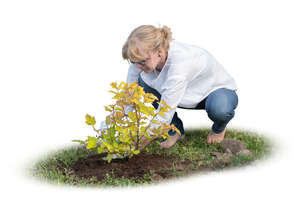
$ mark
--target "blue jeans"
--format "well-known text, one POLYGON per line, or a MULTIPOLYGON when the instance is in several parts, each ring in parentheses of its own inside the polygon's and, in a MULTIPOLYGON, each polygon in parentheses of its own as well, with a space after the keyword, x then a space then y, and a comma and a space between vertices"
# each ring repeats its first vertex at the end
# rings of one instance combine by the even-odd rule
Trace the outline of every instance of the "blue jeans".
MULTIPOLYGON (((224 88, 220 88, 212 92, 194 108, 188 108, 178 107, 178 108, 194 110, 203 110, 205 109, 207 113, 209 118, 213 121, 212 130, 213 132, 218 133, 222 132, 225 128, 231 119, 234 117, 235 113, 234 109, 238 106, 238 97, 235 91, 228 89, 224 88)), ((139 75, 138 82, 139 86, 143 87, 144 91, 147 93, 151 93, 157 97, 160 102, 161 94, 156 90, 147 85, 142 79, 139 75)), ((174 124, 180 131, 183 136, 184 130, 183 123, 178 115, 176 111, 170 124, 174 124)), ((156 110, 158 107, 158 102, 157 100, 152 103, 156 110)), ((176 134, 176 132, 171 130, 167 133, 171 136, 176 134)))

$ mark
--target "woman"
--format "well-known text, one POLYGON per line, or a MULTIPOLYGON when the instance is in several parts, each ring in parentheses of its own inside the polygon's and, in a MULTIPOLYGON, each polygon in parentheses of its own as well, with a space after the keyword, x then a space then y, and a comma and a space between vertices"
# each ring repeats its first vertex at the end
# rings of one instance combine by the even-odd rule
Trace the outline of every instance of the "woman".
MULTIPOLYGON (((163 99, 173 109, 166 113, 165 118, 157 115, 157 120, 169 124, 174 124, 180 131, 182 136, 171 130, 168 132, 170 139, 161 143, 162 148, 168 148, 172 146, 179 140, 184 138, 184 129, 182 121, 177 115, 176 108, 206 110, 208 116, 213 122, 212 128, 207 138, 207 143, 212 143, 221 142, 224 138, 227 123, 234 117, 234 110, 237 106, 238 102, 238 98, 236 92, 237 88, 234 80, 216 60, 209 52, 199 47, 179 42, 173 40, 171 31, 166 25, 161 28, 157 28, 151 25, 142 25, 133 30, 129 36, 122 49, 122 55, 124 59, 129 60, 131 64, 128 71, 127 80, 127 84, 136 81, 143 88, 145 92, 154 94, 159 100, 163 99)), ((158 110, 158 104, 154 101, 153 106, 158 110)))

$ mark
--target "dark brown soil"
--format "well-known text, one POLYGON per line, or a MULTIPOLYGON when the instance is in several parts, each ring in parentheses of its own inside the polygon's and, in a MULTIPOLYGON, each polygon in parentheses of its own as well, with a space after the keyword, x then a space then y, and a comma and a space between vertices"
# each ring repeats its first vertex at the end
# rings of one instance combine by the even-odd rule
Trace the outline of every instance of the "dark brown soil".
POLYGON ((107 173, 114 178, 126 178, 132 180, 144 180, 145 174, 149 174, 155 181, 159 181, 168 179, 174 177, 175 172, 181 171, 185 174, 191 174, 195 172, 217 170, 230 166, 232 161, 231 157, 235 154, 246 153, 245 150, 249 151, 241 141, 230 139, 225 139, 221 144, 222 152, 214 152, 210 153, 216 158, 208 163, 202 163, 203 159, 189 161, 191 160, 181 160, 177 157, 168 156, 164 154, 149 154, 141 153, 129 159, 114 159, 109 163, 102 159, 107 154, 101 154, 91 155, 86 158, 81 158, 74 164, 70 166, 76 177, 87 178, 96 177, 97 181, 101 183, 106 179, 107 173))
POLYGON ((152 154, 146 154, 142 153, 129 159, 114 159, 109 163, 101 158, 107 156, 104 154, 93 155, 86 158, 81 158, 73 165, 71 167, 76 176, 87 178, 96 177, 98 182, 104 181, 107 173, 111 175, 113 171, 114 178, 128 178, 132 180, 143 178, 145 174, 150 173, 155 180, 159 180, 166 179, 173 177, 174 167, 176 171, 183 171, 192 161, 188 160, 180 161, 177 158, 164 155, 152 154))

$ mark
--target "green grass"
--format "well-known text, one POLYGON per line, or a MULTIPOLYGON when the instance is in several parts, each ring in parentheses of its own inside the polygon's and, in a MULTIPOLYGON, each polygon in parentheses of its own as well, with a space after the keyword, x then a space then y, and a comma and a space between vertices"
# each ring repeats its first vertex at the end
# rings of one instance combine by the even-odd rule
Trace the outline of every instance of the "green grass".
MULTIPOLYGON (((254 132, 245 131, 233 129, 227 129, 225 138, 231 138, 243 141, 248 149, 252 152, 252 156, 238 155, 231 157, 232 162, 228 165, 215 165, 216 158, 210 153, 215 152, 221 152, 220 143, 210 144, 206 144, 206 137, 210 130, 209 128, 203 128, 201 129, 194 129, 186 130, 186 138, 178 143, 170 149, 164 149, 160 147, 159 143, 163 139, 159 139, 151 144, 146 148, 144 153, 155 154, 162 154, 176 156, 180 160, 189 160, 193 162, 182 171, 177 171, 174 165, 172 168, 162 170, 170 172, 176 177, 182 177, 192 173, 199 173, 202 166, 212 166, 210 170, 217 170, 234 167, 240 167, 251 163, 256 160, 262 159, 269 156, 272 149, 272 144, 268 138, 254 132)), ((31 166, 31 175, 47 182, 58 184, 64 184, 74 186, 87 187, 130 186, 147 185, 155 183, 152 172, 145 174, 143 178, 134 180, 132 180, 125 178, 115 178, 113 172, 110 174, 106 174, 106 178, 104 182, 101 183, 97 182, 96 178, 84 179, 76 177, 70 169, 69 167, 80 158, 83 158, 96 153, 85 149, 81 146, 73 146, 67 148, 58 150, 47 155, 46 157, 39 160, 31 166)))
POLYGON ((33 165, 30 172, 33 176, 46 181, 47 182, 55 184, 63 184, 81 186, 97 186, 96 178, 87 179, 83 179, 73 176, 72 172, 68 167, 75 162, 80 158, 84 158, 94 153, 83 148, 83 147, 74 146, 58 150, 47 155, 46 157, 39 160, 33 165))

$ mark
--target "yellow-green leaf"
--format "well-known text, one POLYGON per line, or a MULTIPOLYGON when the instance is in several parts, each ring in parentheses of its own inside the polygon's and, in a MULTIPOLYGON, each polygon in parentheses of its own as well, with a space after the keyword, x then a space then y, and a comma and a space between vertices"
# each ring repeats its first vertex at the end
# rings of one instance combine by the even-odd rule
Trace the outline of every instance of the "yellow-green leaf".
POLYGON ((110 125, 111 121, 109 114, 107 117, 106 115, 106 125, 110 125))
POLYGON ((87 113, 85 117, 86 119, 86 124, 91 125, 95 125, 96 123, 95 117, 93 117, 88 114, 87 113))
POLYGON ((108 92, 114 93, 115 94, 119 94, 117 92, 110 90, 108 92))
POLYGON ((99 140, 95 137, 88 136, 88 143, 86 147, 86 149, 91 149, 96 147, 97 145, 97 141, 99 140))
POLYGON ((134 112, 129 112, 128 115, 128 116, 131 120, 135 122, 136 120, 137 122, 136 115, 134 112))
POLYGON ((104 142, 101 143, 107 148, 109 152, 113 152, 113 148, 112 145, 111 145, 108 143, 104 141, 104 142))
POLYGON ((120 99, 122 96, 120 94, 116 94, 112 99, 120 99))
POLYGON ((112 112, 112 111, 109 107, 105 106, 104 106, 106 111, 112 112))
POLYGON ((156 120, 152 120, 152 123, 159 125, 160 123, 156 120))
POLYGON ((117 89, 117 83, 115 82, 113 82, 109 85, 113 86, 111 87, 117 89))
POLYGON ((72 142, 79 142, 81 144, 85 144, 87 142, 80 140, 72 140, 72 142))
POLYGON ((108 152, 107 159, 108 163, 110 163, 113 158, 113 154, 109 153, 108 152))
POLYGON ((159 115, 165 118, 165 116, 164 112, 158 112, 159 115))

